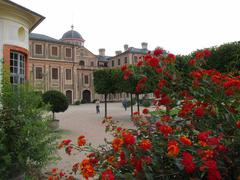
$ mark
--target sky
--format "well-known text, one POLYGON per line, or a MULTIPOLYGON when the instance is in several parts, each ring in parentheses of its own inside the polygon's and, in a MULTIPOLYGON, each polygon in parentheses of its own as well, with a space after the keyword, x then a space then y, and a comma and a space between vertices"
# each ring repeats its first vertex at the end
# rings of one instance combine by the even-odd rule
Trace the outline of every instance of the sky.
POLYGON ((106 55, 114 55, 117 50, 123 50, 124 43, 132 47, 141 48, 141 42, 147 42, 149 51, 157 47, 161 47, 175 54, 187 54, 195 50, 215 46, 234 41, 240 41, 240 0, 66 0, 11 0, 34 11, 46 17, 46 18, 33 32, 47 35, 56 39, 60 39, 65 32, 71 29, 71 25, 74 24, 74 30, 78 31, 85 40, 85 47, 95 54, 98 54, 98 48, 106 48, 106 55))

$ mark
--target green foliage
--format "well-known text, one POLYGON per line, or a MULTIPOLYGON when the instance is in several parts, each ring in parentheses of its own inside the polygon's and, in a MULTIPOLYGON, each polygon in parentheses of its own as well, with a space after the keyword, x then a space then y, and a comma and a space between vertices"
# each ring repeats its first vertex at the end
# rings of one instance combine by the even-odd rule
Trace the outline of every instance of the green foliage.
POLYGON ((69 104, 66 96, 62 93, 59 91, 52 90, 45 92, 42 97, 43 97, 43 102, 47 104, 50 104, 50 108, 53 113, 58 112, 63 112, 68 109, 69 104))
POLYGON ((234 73, 239 74, 240 64, 240 42, 234 42, 230 43, 224 44, 218 47, 213 47, 211 50, 212 54, 208 59, 206 67, 209 68, 213 68, 223 73, 234 73))
POLYGON ((151 105, 151 101, 153 101, 149 99, 145 99, 143 100, 142 101, 142 105, 145 107, 150 107, 151 105))
POLYGON ((56 135, 52 133, 48 126, 49 118, 44 115, 46 108, 42 106, 40 108, 38 103, 42 102, 42 98, 34 92, 29 85, 12 86, 9 81, 9 75, 6 71, 4 75, 2 93, 0 96, 0 148, 0 179, 9 179, 9 177, 13 177, 20 172, 29 170, 29 167, 40 168, 46 165, 53 157, 55 150, 55 145, 56 135))

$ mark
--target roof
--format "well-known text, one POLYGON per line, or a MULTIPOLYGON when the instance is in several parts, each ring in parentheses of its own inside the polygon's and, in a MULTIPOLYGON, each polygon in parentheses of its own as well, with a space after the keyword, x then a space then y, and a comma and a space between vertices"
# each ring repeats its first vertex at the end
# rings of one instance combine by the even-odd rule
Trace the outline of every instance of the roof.
POLYGON ((79 32, 78 32, 74 30, 71 30, 67 31, 67 32, 63 34, 62 39, 73 39, 71 38, 76 39, 82 39, 83 41, 83 39, 79 32))
POLYGON ((72 43, 64 42, 60 40, 50 37, 46 35, 35 33, 30 33, 29 38, 31 40, 37 40, 50 42, 57 43, 65 44, 69 45, 73 45, 72 43))
POLYGON ((111 59, 115 57, 116 57, 126 54, 130 53, 135 54, 147 54, 149 50, 145 49, 136 48, 132 47, 129 47, 131 48, 127 48, 129 49, 119 54, 112 57, 108 57, 111 59))
POLYGON ((34 18, 34 22, 32 23, 30 28, 29 29, 30 32, 34 30, 32 29, 35 29, 45 18, 45 17, 31 10, 16 3, 9 0, 3 0, 1 1, 9 5, 18 9, 20 9, 27 13, 28 14, 32 15, 34 18))
POLYGON ((108 60, 112 57, 110 56, 106 56, 96 55, 96 56, 98 60, 99 61, 103 61, 108 62, 108 60))

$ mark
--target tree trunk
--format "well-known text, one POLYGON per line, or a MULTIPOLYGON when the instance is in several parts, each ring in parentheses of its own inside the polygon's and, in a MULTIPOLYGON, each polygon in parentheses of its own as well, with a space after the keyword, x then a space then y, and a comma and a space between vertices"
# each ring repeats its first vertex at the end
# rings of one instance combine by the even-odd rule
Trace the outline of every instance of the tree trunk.
POLYGON ((107 94, 105 94, 105 119, 107 116, 107 94))
POLYGON ((140 111, 139 100, 139 94, 137 94, 137 106, 138 112, 140 115, 140 111))
POLYGON ((132 98, 132 93, 130 93, 130 99, 131 111, 131 116, 133 116, 133 111, 132 98))

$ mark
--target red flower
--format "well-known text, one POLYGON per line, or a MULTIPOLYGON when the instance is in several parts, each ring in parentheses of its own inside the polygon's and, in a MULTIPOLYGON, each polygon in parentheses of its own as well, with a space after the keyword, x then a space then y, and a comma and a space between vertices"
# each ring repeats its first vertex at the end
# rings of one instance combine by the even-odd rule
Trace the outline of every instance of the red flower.
POLYGON ((193 158, 191 154, 187 152, 183 152, 182 154, 183 158, 182 156, 182 160, 181 162, 184 167, 184 170, 188 173, 193 173, 196 167, 195 163, 193 163, 193 158))
POLYGON ((232 96, 234 93, 235 92, 231 89, 228 89, 224 91, 225 95, 228 96, 232 96))
POLYGON ((149 164, 153 163, 152 162, 152 158, 149 156, 143 156, 141 159, 144 163, 149 164))
POLYGON ((159 130, 165 135, 163 136, 167 136, 173 132, 171 131, 173 131, 171 127, 166 125, 158 125, 156 122, 156 126, 157 125, 159 130))
POLYGON ((156 68, 156 70, 155 70, 157 74, 159 74, 163 72, 163 68, 156 68))
POLYGON ((145 76, 141 78, 138 82, 139 84, 143 84, 149 79, 145 76))
POLYGON ((167 147, 168 151, 167 155, 170 157, 176 157, 178 154, 180 150, 179 149, 177 141, 173 140, 172 140, 168 142, 168 149, 167 147))
POLYGON ((155 56, 159 56, 159 55, 163 54, 163 50, 159 48, 158 48, 154 50, 154 54, 155 56))
POLYGON ((211 51, 210 51, 207 49, 206 48, 203 52, 205 56, 206 57, 207 57, 211 56, 211 51))
POLYGON ((146 140, 145 139, 141 140, 141 141, 139 145, 140 148, 145 151, 150 150, 152 148, 152 144, 150 140, 146 140))
POLYGON ((196 60, 194 59, 190 59, 188 62, 189 65, 194 66, 196 64, 196 60))
POLYGON ((154 94, 156 98, 160 98, 160 90, 159 89, 155 89, 154 92, 154 94))
POLYGON ((207 139, 211 133, 210 131, 206 131, 204 132, 200 132, 197 137, 199 141, 203 141, 206 142, 207 140, 207 139))
POLYGON ((201 171, 204 171, 207 167, 208 171, 208 180, 220 180, 221 178, 221 176, 217 168, 217 166, 216 161, 212 160, 209 160, 205 161, 203 165, 200 168, 201 171))
POLYGON ((114 180, 114 175, 111 169, 106 169, 106 170, 102 172, 102 180, 114 180))
POLYGON ((86 142, 85 136, 79 136, 78 139, 78 146, 83 146, 87 143, 86 142))
POLYGON ((121 71, 124 72, 126 69, 127 71, 127 65, 125 64, 121 67, 121 71))
POLYGON ((67 148, 66 146, 65 152, 69 155, 71 155, 71 151, 72 153, 73 147, 72 146, 68 146, 67 148))
POLYGON ((129 132, 126 133, 125 131, 123 134, 123 139, 125 144, 130 145, 136 144, 135 143, 135 137, 129 132))
POLYGON ((200 51, 199 51, 197 52, 196 52, 195 56, 197 60, 204 58, 204 54, 205 56, 204 52, 200 51))
POLYGON ((157 67, 159 64, 160 60, 156 58, 152 57, 154 58, 152 58, 148 60, 148 64, 153 67, 157 67))
POLYGON ((143 61, 139 61, 138 60, 137 67, 141 67, 143 65, 143 61))
POLYGON ((133 74, 134 73, 130 70, 125 70, 123 75, 123 79, 126 80, 130 77, 129 76, 133 74))
POLYGON ((168 53, 168 59, 175 60, 176 59, 175 55, 170 53, 169 55, 168 53))
POLYGON ((126 162, 125 153, 122 151, 121 150, 120 156, 119 165, 122 166, 126 164, 126 162))
POLYGON ((240 121, 239 119, 236 123, 237 128, 239 128, 240 130, 240 121))
POLYGON ((181 142, 185 145, 192 145, 192 143, 190 139, 185 136, 181 136, 180 139, 181 142))
POLYGON ((204 108, 203 107, 199 107, 195 109, 194 114, 198 117, 200 118, 204 116, 205 112, 204 113, 204 108))
POLYGON ((58 147, 59 148, 61 148, 70 144, 71 142, 71 140, 67 139, 68 140, 63 140, 58 147))
POLYGON ((142 112, 144 113, 142 114, 148 114, 149 112, 150 111, 146 108, 144 108, 142 112))
POLYGON ((158 82, 158 87, 161 89, 166 85, 167 81, 163 79, 158 82))
POLYGON ((117 152, 119 150, 123 143, 123 140, 119 138, 114 138, 112 142, 112 146, 114 150, 114 152, 117 152))

